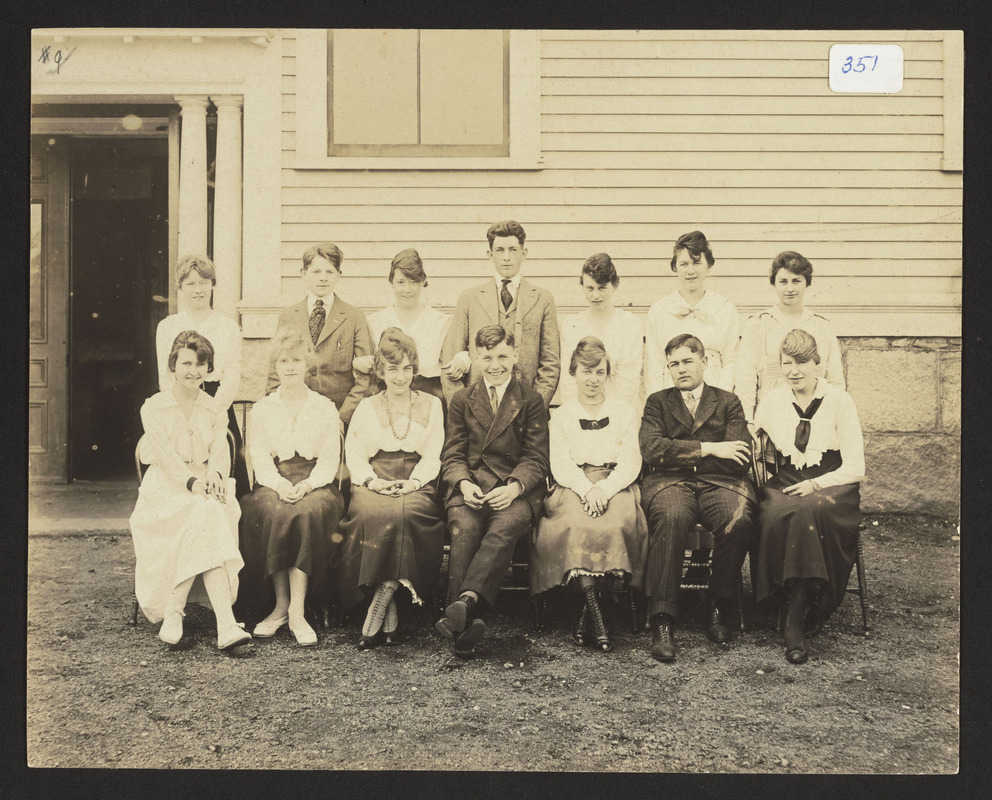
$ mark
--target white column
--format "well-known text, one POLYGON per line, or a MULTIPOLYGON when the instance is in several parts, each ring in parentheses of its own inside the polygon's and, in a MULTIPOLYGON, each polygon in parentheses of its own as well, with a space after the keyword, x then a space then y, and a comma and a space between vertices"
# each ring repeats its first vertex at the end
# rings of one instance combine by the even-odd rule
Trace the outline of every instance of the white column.
POLYGON ((242 292, 242 139, 241 98, 234 96, 211 97, 218 110, 213 238, 213 259, 217 268, 218 282, 214 299, 214 308, 233 319, 238 320, 238 305, 242 292))
POLYGON ((175 96, 181 108, 180 179, 179 192, 178 259, 191 254, 207 255, 207 162, 206 139, 206 112, 209 99, 205 96, 175 96))

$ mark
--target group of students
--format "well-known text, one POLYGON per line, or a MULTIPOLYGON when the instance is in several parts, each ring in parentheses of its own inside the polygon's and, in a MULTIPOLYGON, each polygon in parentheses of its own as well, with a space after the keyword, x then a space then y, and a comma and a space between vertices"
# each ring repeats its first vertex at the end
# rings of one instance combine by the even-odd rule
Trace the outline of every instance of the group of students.
POLYGON ((304 613, 306 597, 335 598, 347 608, 368 601, 358 648, 398 642, 397 591, 419 604, 430 598, 440 572, 446 532, 450 539, 447 607, 435 626, 459 656, 470 657, 485 633, 484 611, 493 605, 520 538, 531 535, 530 578, 532 594, 574 585, 584 600, 572 639, 606 652, 614 648, 598 599, 605 577, 620 576, 647 597, 653 658, 673 662, 683 556, 697 522, 714 535, 707 634, 718 643, 732 640, 742 562, 751 552, 757 602, 782 604, 787 660, 802 664, 808 657, 807 639, 840 603, 856 556, 864 444, 856 409, 844 386, 839 345, 826 320, 803 306, 813 267, 797 252, 780 253, 769 272, 779 303, 750 318, 741 339, 734 305, 704 286, 715 257, 701 231, 684 234, 674 245, 671 264, 679 289, 652 304, 643 334, 639 318, 612 305, 619 277, 608 254, 594 254, 582 267, 580 281, 589 309, 558 324, 553 296, 521 276, 527 235, 517 221, 503 221, 486 232, 494 278, 462 293, 450 317, 421 302, 428 276, 415 249, 394 257, 389 275, 396 302, 368 318, 336 294, 343 254, 334 244, 314 245, 302 257, 306 299, 282 312, 271 346, 270 392, 248 412, 246 448, 255 479, 251 487, 231 406, 240 380, 240 329, 210 308, 216 270, 206 257, 186 257, 176 271, 182 310, 160 322, 157 340, 161 391, 143 404, 143 461, 150 464, 131 521, 136 557, 135 596, 164 642, 179 643, 186 603, 207 599, 216 613, 219 649, 234 647, 252 639, 231 611, 240 589, 266 593, 273 608, 252 630, 263 639, 287 626, 300 646, 318 643, 304 613), (774 476, 758 489, 748 475, 753 447, 777 464, 774 476), (343 457, 352 481, 348 505, 335 481, 343 457), (226 429, 237 438, 232 473, 226 429))

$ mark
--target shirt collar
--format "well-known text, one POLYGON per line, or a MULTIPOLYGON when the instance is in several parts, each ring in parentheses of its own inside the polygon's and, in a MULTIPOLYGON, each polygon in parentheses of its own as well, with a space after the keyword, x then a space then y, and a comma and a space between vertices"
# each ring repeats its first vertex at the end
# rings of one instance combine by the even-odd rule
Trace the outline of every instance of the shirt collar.
POLYGON ((501 404, 506 391, 512 380, 512 376, 502 384, 494 387, 484 375, 483 378, 487 397, 490 397, 490 388, 495 388, 498 402, 501 404))
POLYGON ((307 294, 307 312, 308 316, 312 315, 316 300, 320 299, 323 301, 325 313, 328 313, 335 300, 335 295, 333 291, 321 298, 309 292, 307 294))
MULTIPOLYGON (((706 385, 705 382, 701 382, 696 388, 692 390, 692 394, 693 393, 697 401, 701 398, 704 386, 706 385)), ((687 401, 688 396, 689 392, 684 390, 680 390, 683 400, 687 401)))
POLYGON ((784 327, 795 327, 795 322, 805 322, 813 315, 809 308, 804 307, 803 312, 798 318, 785 315, 776 304, 769 309, 771 313, 784 327))
MULTIPOLYGON (((522 277, 522 272, 518 271, 514 277, 509 279, 509 287, 511 292, 515 297, 519 288, 522 277)), ((497 290, 501 290, 503 285, 503 280, 507 280, 497 272, 498 273, 494 273, 494 277, 497 290)))

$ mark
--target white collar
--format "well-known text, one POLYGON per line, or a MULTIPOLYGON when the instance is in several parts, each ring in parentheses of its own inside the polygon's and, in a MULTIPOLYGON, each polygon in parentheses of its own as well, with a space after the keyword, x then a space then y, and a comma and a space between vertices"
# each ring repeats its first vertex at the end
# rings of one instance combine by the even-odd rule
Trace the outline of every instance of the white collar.
POLYGON ((490 397, 490 388, 495 388, 498 402, 498 404, 501 404, 506 391, 512 379, 512 376, 500 385, 495 386, 489 382, 487 377, 483 375, 483 379, 486 390, 487 397, 490 397))
MULTIPOLYGON (((701 398, 705 384, 705 382, 701 382, 696 388, 691 391, 697 401, 701 398)), ((679 390, 682 395, 683 400, 687 402, 690 391, 679 390)))
POLYGON ((335 296, 333 291, 321 298, 309 292, 307 294, 307 312, 308 316, 312 315, 315 303, 317 299, 321 299, 324 305, 325 313, 329 313, 330 308, 334 304, 335 296))
POLYGON ((522 278, 522 271, 518 271, 514 278, 506 279, 497 272, 494 273, 494 277, 497 289, 501 291, 504 280, 509 280, 509 286, 511 293, 515 296, 519 289, 522 278))

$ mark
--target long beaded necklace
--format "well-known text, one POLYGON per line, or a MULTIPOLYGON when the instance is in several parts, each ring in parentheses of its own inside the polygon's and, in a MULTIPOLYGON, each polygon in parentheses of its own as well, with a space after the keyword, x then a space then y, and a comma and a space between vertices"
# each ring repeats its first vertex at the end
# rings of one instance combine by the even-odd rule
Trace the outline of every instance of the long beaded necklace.
POLYGON ((408 416, 406 429, 402 437, 398 434, 395 427, 387 392, 385 395, 385 401, 388 421, 392 432, 395 438, 401 441, 406 438, 410 431, 412 420, 412 407, 413 397, 412 392, 409 394, 410 400, 408 412, 408 416))

